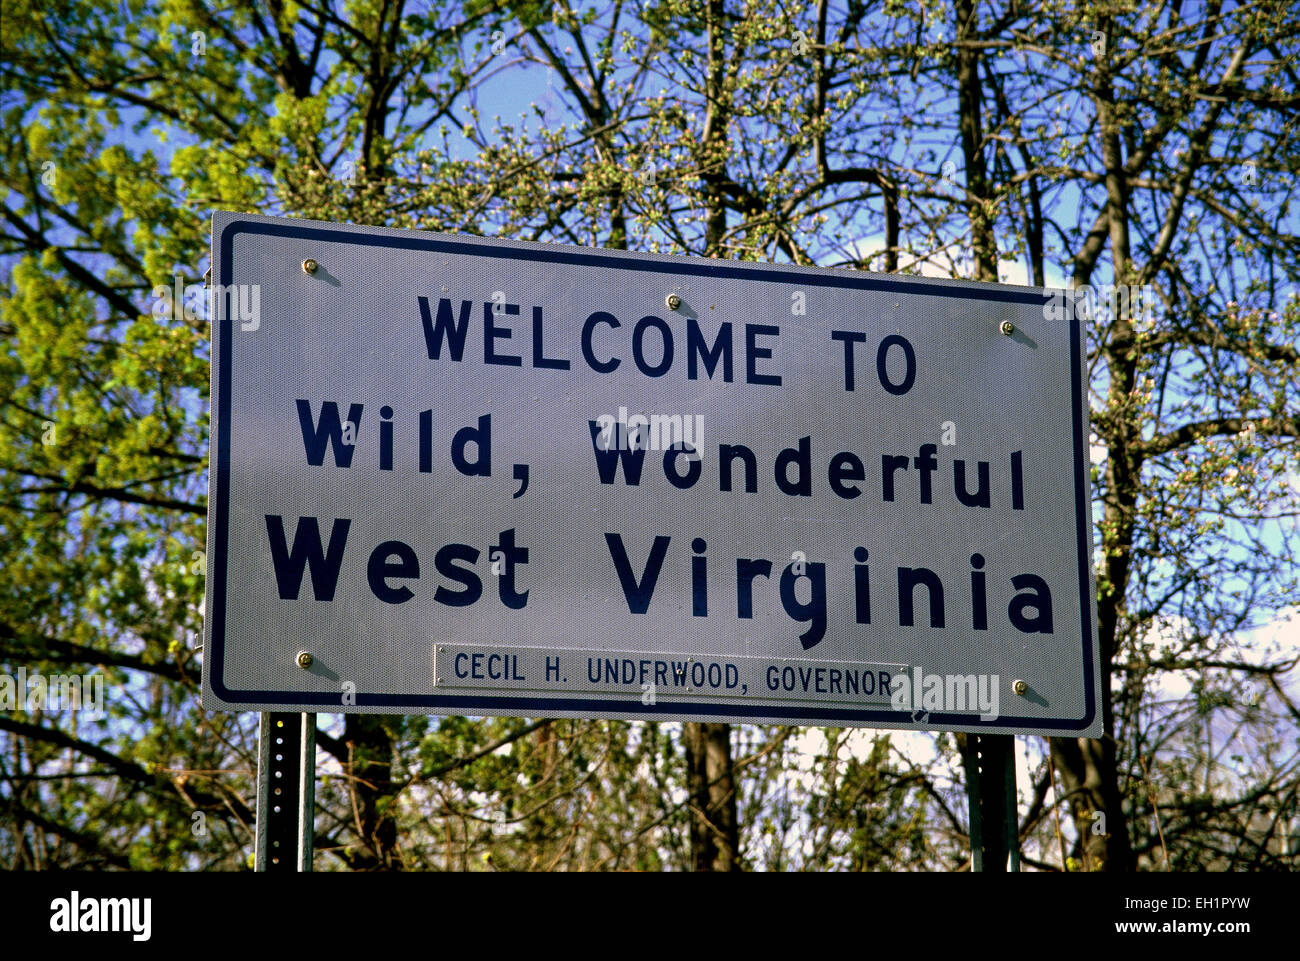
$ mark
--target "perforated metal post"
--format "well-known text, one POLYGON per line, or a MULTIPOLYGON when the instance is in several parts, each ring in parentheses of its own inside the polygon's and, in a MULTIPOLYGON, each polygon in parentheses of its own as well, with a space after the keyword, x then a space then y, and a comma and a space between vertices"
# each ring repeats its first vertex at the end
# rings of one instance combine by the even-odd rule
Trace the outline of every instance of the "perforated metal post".
POLYGON ((972 870, 978 872, 1018 872, 1020 864, 1016 802, 1016 783, 1013 735, 967 734, 965 738, 964 761, 969 807, 970 832, 972 851, 972 870))
POLYGON ((255 870, 259 872, 311 871, 313 855, 315 754, 315 714, 277 713, 262 713, 260 722, 255 870))

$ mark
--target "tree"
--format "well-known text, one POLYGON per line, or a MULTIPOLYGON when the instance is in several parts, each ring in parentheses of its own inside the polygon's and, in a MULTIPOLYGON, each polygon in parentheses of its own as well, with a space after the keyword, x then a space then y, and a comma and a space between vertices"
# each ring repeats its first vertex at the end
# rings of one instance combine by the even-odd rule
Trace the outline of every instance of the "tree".
MULTIPOLYGON (((3 146, 4 222, 0 238, 0 549, 9 590, 0 593, 0 658, 6 671, 99 669, 114 687, 109 718, 0 714, 0 858, 17 867, 240 868, 250 847, 254 718, 196 711, 206 515, 208 322, 167 292, 199 283, 213 208, 600 246, 1072 286, 1068 309, 1087 311, 1093 411, 1097 567, 1107 738, 1030 743, 1035 772, 1020 825, 1030 863, 1047 870, 1288 866, 1296 807, 1294 656, 1253 636, 1300 596, 1296 565, 1297 379, 1295 65, 1300 17, 1286 4, 1142 7, 1112 2, 1083 14, 1058 3, 746 2, 668 0, 644 5, 468 1, 448 9, 374 0, 298 4, 61 0, 41 5, 15 0, 0 27, 5 125, 23 135, 3 146), (547 92, 518 120, 485 117, 481 105, 525 84, 547 92), (1195 683, 1167 705, 1159 691, 1185 675, 1195 683)), ((960 776, 949 736, 924 761, 902 754, 888 735, 748 726, 353 716, 322 719, 317 866, 356 869, 956 868, 966 864, 960 776)))

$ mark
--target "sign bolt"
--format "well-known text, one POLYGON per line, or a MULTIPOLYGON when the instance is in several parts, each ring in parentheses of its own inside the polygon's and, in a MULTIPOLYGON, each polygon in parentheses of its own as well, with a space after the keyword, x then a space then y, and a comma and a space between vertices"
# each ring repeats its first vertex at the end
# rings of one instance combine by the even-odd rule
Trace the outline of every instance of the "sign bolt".
POLYGON ((1015 329, 1013 323, 1009 321, 1003 321, 1000 326, 1001 332, 1005 335, 1009 336, 1012 335, 1015 329))
POLYGON ((308 274, 314 274, 319 266, 316 260, 311 258, 308 258, 303 261, 302 266, 303 270, 308 274))
POLYGON ((314 661, 313 655, 307 651, 299 651, 296 657, 296 662, 299 667, 303 669, 309 669, 314 661))
POLYGON ((1013 681, 1013 690, 1016 695, 1023 696, 1026 694, 1028 688, 1026 683, 1024 680, 1018 679, 1013 681))
POLYGON ((666 299, 666 303, 669 309, 675 311, 679 309, 682 304, 682 300, 680 296, 676 294, 669 294, 666 299))

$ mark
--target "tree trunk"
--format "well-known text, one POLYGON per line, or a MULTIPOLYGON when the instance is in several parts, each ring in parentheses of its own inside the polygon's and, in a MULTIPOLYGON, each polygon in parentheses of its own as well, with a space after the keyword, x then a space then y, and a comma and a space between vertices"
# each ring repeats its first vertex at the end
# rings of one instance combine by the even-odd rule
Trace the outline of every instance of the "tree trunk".
MULTIPOLYGON (((1064 797, 1068 800, 1079 838, 1083 869, 1090 871, 1130 871, 1134 869, 1133 856, 1118 789, 1115 742, 1109 732, 1101 739, 1050 738, 1053 762, 1061 777, 1064 797)), ((1103 673, 1107 665, 1103 659, 1103 673)))
MULTIPOLYGON (((690 810, 691 861, 694 871, 739 871, 737 806, 733 780, 729 724, 686 722, 683 729, 690 810)), ((706 219, 705 254, 711 257, 722 257, 727 220, 724 190, 729 112, 725 91, 725 13, 723 0, 709 0, 705 10, 708 45, 707 87, 709 107, 705 121, 702 142, 703 150, 699 165, 704 171, 706 219)))
MULTIPOLYGON (((1109 378, 1104 438, 1108 448, 1103 499, 1102 542, 1105 556, 1098 584, 1098 631, 1101 671, 1098 681, 1103 712, 1103 738, 1099 740, 1052 738, 1052 757, 1060 771, 1080 841, 1086 871, 1132 871, 1135 865, 1118 787, 1111 674, 1125 608, 1135 530, 1140 463, 1135 453, 1141 440, 1134 394, 1137 372, 1131 306, 1126 298, 1115 301, 1111 336, 1103 347, 1109 378)), ((1097 107, 1106 174, 1107 214, 1115 285, 1132 280, 1128 215, 1128 189, 1108 67, 1104 56, 1100 59, 1093 96, 1097 107)), ((1077 269, 1073 281, 1077 288, 1091 281, 1091 267, 1082 275, 1077 269)), ((1110 22, 1103 18, 1097 28, 1109 35, 1110 22)))
POLYGON ((729 724, 690 722, 684 725, 691 817, 690 822, 691 858, 694 871, 740 871, 738 853, 738 825, 736 795, 732 774, 729 724))
POLYGON ((965 42, 977 39, 977 15, 974 0, 956 0, 958 50, 956 59, 959 109, 959 125, 965 172, 966 207, 971 229, 972 250, 976 271, 975 280, 997 282, 997 250, 989 211, 990 189, 982 134, 982 88, 979 75, 980 55, 978 49, 965 42))
POLYGON ((383 717, 378 715, 348 714, 345 721, 344 741, 348 747, 350 788, 353 805, 354 826, 366 848, 364 852, 349 861, 356 870, 402 870, 403 866, 398 850, 396 824, 391 811, 384 802, 395 794, 392 776, 393 748, 391 737, 383 724, 383 717))

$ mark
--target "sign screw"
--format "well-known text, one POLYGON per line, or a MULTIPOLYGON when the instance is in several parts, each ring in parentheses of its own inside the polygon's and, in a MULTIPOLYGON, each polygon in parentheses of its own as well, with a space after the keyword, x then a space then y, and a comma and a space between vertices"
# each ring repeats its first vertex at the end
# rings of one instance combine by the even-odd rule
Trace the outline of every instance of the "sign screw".
POLYGON ((1019 679, 1013 681, 1013 690, 1016 695, 1024 696, 1027 691, 1027 686, 1026 681, 1019 679))
POLYGON ((314 661, 313 655, 307 651, 299 651, 296 657, 296 662, 299 667, 303 669, 309 669, 314 661))
POLYGON ((1003 321, 1000 326, 1001 332, 1005 335, 1009 336, 1012 335, 1015 329, 1013 323, 1009 321, 1003 321))
POLYGON ((666 303, 669 309, 675 311, 681 307, 682 301, 681 297, 676 294, 669 294, 666 299, 666 303))
POLYGON ((318 264, 316 260, 311 258, 307 258, 302 262, 302 267, 305 272, 309 274, 314 274, 318 268, 318 264))

